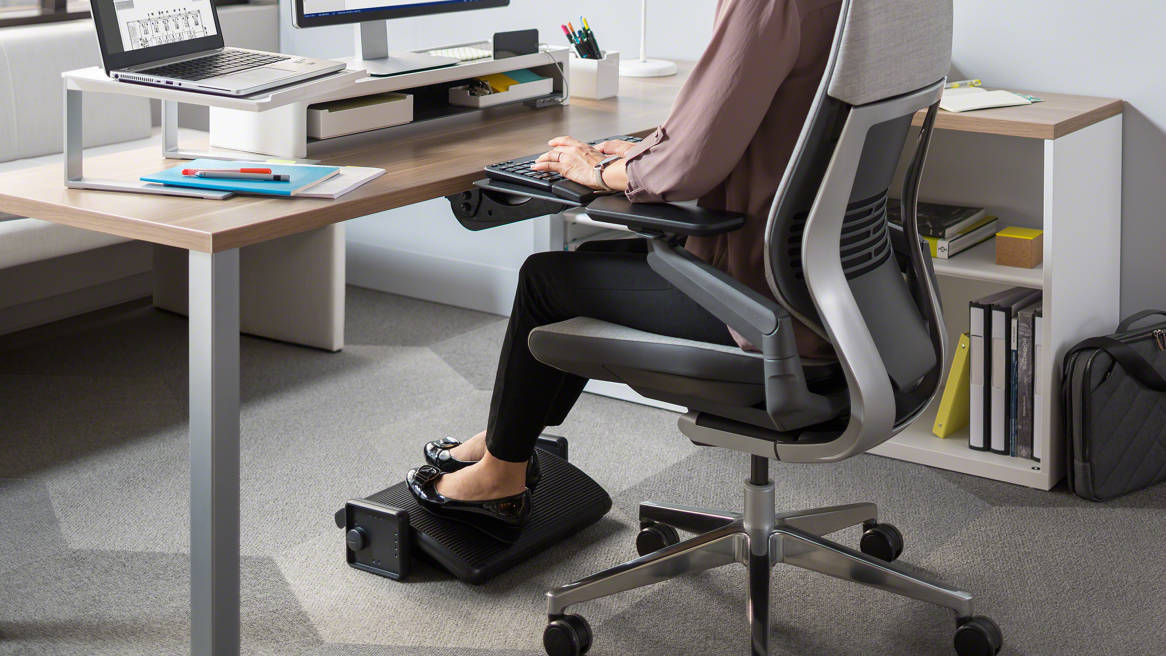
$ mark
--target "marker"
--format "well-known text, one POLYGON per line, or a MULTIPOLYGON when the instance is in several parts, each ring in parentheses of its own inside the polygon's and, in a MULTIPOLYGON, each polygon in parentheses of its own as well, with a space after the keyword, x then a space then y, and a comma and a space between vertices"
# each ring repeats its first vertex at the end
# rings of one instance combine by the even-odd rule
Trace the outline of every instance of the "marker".
POLYGON ((581 20, 590 46, 596 59, 602 59, 602 52, 598 45, 597 40, 586 18, 581 16, 581 20))
POLYGON ((945 85, 945 89, 950 89, 974 87, 980 87, 983 82, 979 79, 972 79, 968 80, 964 80, 952 82, 945 85))
POLYGON ((264 181, 278 181, 285 182, 290 181, 290 174, 273 174, 249 173, 233 171, 198 171, 194 177, 214 179, 234 179, 264 181))
POLYGON ((272 174, 271 168, 240 168, 238 169, 183 169, 182 174, 189 176, 194 176, 201 172, 216 173, 242 173, 265 174, 272 174))

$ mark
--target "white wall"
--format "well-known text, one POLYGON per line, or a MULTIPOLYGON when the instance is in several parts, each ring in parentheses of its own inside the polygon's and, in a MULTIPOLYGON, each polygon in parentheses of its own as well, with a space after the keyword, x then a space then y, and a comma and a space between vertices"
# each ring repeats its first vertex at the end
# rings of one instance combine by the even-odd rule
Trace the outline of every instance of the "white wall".
MULTIPOLYGON (((1127 101, 1124 121, 1123 246, 1122 313, 1166 305, 1166 286, 1158 281, 1166 275, 1161 255, 1166 243, 1166 95, 1160 68, 1166 59, 1166 41, 1159 32, 1166 23, 1166 3, 1159 0, 955 0, 955 30, 953 46, 954 75, 982 78, 987 85, 1121 98, 1127 101)), ((634 54, 638 49, 639 4, 633 0, 586 0, 580 3, 549 0, 513 0, 508 8, 395 21, 390 28, 390 42, 402 50, 486 38, 494 31, 537 26, 545 42, 562 43, 558 24, 583 12, 594 27, 604 47, 634 54)), ((461 233, 441 201, 351 223, 349 242, 444 252, 458 258, 474 258, 473 249, 492 248, 497 266, 511 268, 528 242, 530 227, 514 226, 509 234, 461 233)), ((693 59, 708 40, 715 0, 652 0, 649 4, 649 49, 652 56, 693 59)), ((288 51, 339 57, 351 53, 351 27, 295 30, 290 27, 290 0, 282 0, 281 40, 288 51)), ((362 273, 350 270, 359 285, 362 273)))
POLYGON ((1166 111, 1166 91, 1161 68, 1166 59, 1166 42, 1160 31, 1166 23, 1166 3, 1159 0, 1075 0, 1071 2, 1043 0, 955 0, 954 66, 965 76, 982 78, 989 85, 1119 98, 1127 100, 1124 113, 1122 314, 1149 307, 1166 307, 1166 263, 1162 257, 1166 247, 1166 111))

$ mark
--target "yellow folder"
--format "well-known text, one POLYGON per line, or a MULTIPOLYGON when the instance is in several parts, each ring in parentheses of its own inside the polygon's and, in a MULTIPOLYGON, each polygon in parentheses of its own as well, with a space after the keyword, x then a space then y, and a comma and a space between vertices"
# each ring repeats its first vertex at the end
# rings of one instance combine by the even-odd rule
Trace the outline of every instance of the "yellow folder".
POLYGON ((962 333, 954 352, 951 366, 941 399, 935 422, 932 431, 937 437, 946 438, 969 424, 969 355, 970 341, 968 333, 962 333))

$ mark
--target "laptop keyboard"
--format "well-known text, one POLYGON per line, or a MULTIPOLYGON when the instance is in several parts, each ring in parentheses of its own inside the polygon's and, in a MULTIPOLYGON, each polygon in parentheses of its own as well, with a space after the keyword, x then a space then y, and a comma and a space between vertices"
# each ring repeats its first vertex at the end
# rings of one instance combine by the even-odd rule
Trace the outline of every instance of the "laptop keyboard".
POLYGON ((254 68, 289 59, 290 57, 238 50, 226 50, 224 51, 203 57, 147 69, 141 72, 156 76, 187 80, 200 80, 254 68))

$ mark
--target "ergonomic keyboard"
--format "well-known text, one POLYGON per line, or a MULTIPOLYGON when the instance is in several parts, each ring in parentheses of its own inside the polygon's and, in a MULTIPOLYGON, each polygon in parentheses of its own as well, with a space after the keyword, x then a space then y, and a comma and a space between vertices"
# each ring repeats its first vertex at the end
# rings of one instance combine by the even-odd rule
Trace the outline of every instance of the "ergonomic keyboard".
MULTIPOLYGON (((485 167, 486 176, 497 181, 521 185, 549 192, 562 198, 581 203, 589 202, 604 193, 565 178, 558 173, 532 170, 531 165, 542 153, 507 161, 485 167)), ((626 141, 632 143, 639 143, 642 138, 623 135, 590 141, 591 146, 607 141, 626 141)))
POLYGON ((141 72, 157 76, 188 80, 201 80, 262 66, 290 58, 285 56, 280 56, 242 50, 227 49, 211 55, 148 69, 141 72))

